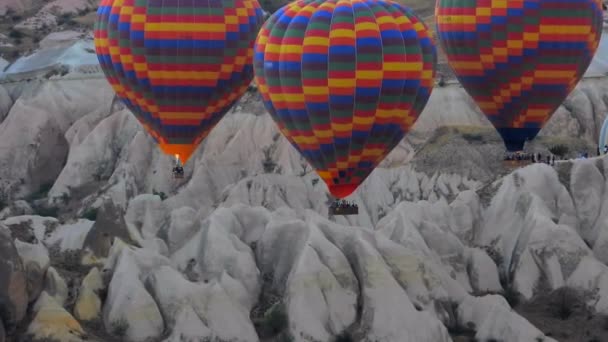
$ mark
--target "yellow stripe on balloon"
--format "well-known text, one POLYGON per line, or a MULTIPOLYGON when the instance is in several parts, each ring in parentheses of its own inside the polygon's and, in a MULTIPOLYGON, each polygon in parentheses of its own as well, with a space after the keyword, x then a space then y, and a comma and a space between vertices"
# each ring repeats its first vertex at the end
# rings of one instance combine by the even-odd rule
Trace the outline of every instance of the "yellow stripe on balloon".
POLYGON ((146 23, 144 31, 149 32, 185 32, 189 33, 198 32, 227 32, 225 23, 182 23, 164 22, 162 23, 146 23))

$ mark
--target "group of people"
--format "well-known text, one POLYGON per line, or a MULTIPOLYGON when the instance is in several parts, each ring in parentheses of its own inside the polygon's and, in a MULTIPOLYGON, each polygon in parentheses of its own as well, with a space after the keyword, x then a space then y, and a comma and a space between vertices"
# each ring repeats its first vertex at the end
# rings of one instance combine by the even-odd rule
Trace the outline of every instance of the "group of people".
POLYGON ((343 200, 339 200, 334 202, 330 205, 330 209, 335 210, 344 209, 349 210, 354 209, 358 210, 358 206, 353 201, 352 203, 348 201, 343 200))
POLYGON ((175 166, 172 171, 175 177, 183 177, 184 171, 182 166, 178 164, 178 165, 175 166))
POLYGON ((504 160, 507 161, 526 161, 536 163, 545 163, 551 165, 555 165, 555 161, 556 159, 555 155, 551 154, 547 154, 544 159, 542 153, 526 153, 518 152, 516 153, 510 153, 506 154, 504 160))

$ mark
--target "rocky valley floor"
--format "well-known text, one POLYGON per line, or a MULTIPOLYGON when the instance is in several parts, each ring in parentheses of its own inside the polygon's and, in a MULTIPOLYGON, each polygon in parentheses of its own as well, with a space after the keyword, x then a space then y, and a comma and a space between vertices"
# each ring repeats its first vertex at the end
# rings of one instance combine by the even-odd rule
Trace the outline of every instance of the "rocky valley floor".
MULTIPOLYGON (((341 218, 328 215, 329 196, 323 182, 278 132, 254 90, 247 94, 217 126, 186 166, 184 180, 171 179, 172 157, 162 155, 131 114, 115 101, 106 81, 73 74, 0 86, 0 337, 0 341, 215 341, 370 341, 387 342, 498 341, 608 341, 608 158, 560 161, 554 166, 536 164, 509 171, 502 164, 502 142, 457 84, 436 89, 416 127, 349 199, 358 203, 360 214, 341 218)), ((567 159, 584 150, 592 152, 595 136, 607 110, 607 79, 593 78, 581 83, 529 148, 542 153, 559 144, 568 146, 567 159)))

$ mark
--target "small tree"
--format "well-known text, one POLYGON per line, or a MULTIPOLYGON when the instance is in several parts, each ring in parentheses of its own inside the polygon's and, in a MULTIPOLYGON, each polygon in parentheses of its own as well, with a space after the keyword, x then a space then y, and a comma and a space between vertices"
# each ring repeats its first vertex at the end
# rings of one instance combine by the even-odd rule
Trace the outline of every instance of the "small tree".
POLYGON ((113 321, 111 324, 111 334, 122 339, 124 337, 125 337, 127 332, 129 328, 129 326, 128 322, 124 319, 118 319, 120 320, 113 321))
POLYGON ((569 152, 569 150, 568 146, 561 144, 557 145, 555 145, 550 147, 549 150, 552 154, 562 158, 569 152))
POLYGON ((164 201, 167 197, 167 195, 163 192, 157 192, 154 188, 153 191, 153 195, 158 195, 161 199, 161 201, 164 201))
POLYGON ((352 337, 348 331, 343 331, 342 333, 336 336, 335 342, 353 342, 353 338, 352 337))
POLYGON ((91 221, 96 221, 98 210, 97 208, 89 208, 83 213, 82 217, 91 221))
POLYGON ((11 29, 11 31, 9 33, 9 37, 16 39, 20 39, 23 38, 24 34, 20 31, 16 29, 11 29))

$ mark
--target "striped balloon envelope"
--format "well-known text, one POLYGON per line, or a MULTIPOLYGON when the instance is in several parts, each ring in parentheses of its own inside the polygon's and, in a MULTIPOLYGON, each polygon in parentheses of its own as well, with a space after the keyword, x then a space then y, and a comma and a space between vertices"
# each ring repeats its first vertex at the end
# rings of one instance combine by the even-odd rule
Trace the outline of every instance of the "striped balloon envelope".
POLYGON ((437 0, 435 17, 438 36, 449 63, 463 86, 476 102, 501 135, 508 151, 522 150, 526 140, 533 139, 545 123, 573 89, 586 71, 597 49, 602 31, 602 17, 601 0, 437 0))
POLYGON ((185 164, 198 145, 234 103, 246 90, 253 78, 253 45, 263 19, 263 11, 256 0, 102 0, 97 12, 94 35, 96 52, 102 68, 108 80, 117 94, 156 141, 164 153, 177 156, 185 164))
POLYGON ((414 123, 428 101, 434 82, 436 53, 432 38, 424 23, 409 9, 387 0, 299 0, 284 6, 270 17, 260 31, 255 47, 254 64, 256 81, 266 107, 282 133, 319 174, 335 197, 344 198, 351 194, 398 143, 414 123))

